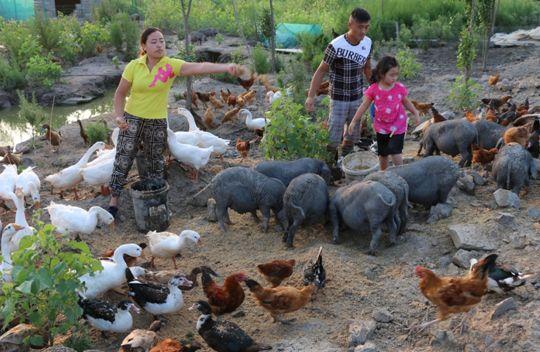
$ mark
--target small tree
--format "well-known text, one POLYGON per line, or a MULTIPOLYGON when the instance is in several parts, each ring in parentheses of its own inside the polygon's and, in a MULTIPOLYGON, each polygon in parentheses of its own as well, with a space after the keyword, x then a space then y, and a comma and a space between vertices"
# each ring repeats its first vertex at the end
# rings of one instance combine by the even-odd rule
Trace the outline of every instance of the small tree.
POLYGON ((272 0, 270 0, 270 9, 265 8, 261 17, 260 24, 261 31, 264 36, 269 40, 271 56, 272 66, 272 72, 276 73, 275 40, 275 29, 273 9, 273 5, 272 0))
POLYGON ((0 299, 1 308, 0 313, 5 328, 16 319, 21 322, 29 323, 37 328, 35 335, 31 336, 26 343, 34 345, 52 345, 55 336, 66 333, 70 330, 76 333, 80 328, 79 322, 82 311, 78 304, 77 290, 84 288, 78 277, 102 268, 98 260, 94 259, 86 243, 70 240, 66 237, 56 238, 53 232, 54 226, 36 220, 34 221, 36 232, 32 235, 24 238, 21 242, 20 249, 12 254, 12 272, 13 282, 3 283, 0 299))
POLYGON ((32 128, 32 146, 35 150, 35 141, 36 131, 39 126, 45 121, 46 117, 46 113, 44 109, 38 105, 36 101, 35 95, 36 94, 32 93, 32 100, 30 101, 27 99, 23 92, 18 90, 17 93, 19 99, 20 109, 18 115, 20 120, 28 122, 32 128))
POLYGON ((497 7, 496 0, 478 0, 478 21, 481 28, 483 32, 482 53, 482 70, 485 71, 487 63, 487 54, 489 46, 489 40, 492 34, 495 22, 497 7))

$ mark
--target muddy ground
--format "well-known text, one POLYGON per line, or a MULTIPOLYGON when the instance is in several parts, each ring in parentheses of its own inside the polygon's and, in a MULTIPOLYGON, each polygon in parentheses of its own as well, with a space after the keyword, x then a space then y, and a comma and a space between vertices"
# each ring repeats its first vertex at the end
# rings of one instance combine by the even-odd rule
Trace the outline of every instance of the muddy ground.
MULTIPOLYGON (((496 187, 491 180, 470 196, 456 189, 452 192, 450 202, 455 206, 451 217, 432 224, 426 224, 428 212, 416 206, 412 211, 407 231, 396 246, 386 248, 387 242, 383 241, 378 257, 365 254, 371 236, 346 233, 342 245, 331 245, 330 226, 319 225, 299 229, 293 250, 286 249, 281 241, 281 233, 273 221, 269 233, 262 233, 249 214, 241 215, 231 212, 232 226, 227 234, 220 234, 217 224, 206 221, 206 209, 189 206, 186 202, 219 171, 230 166, 254 164, 263 159, 255 146, 246 160, 240 159, 233 147, 223 160, 213 159, 201 173, 198 184, 189 180, 184 170, 174 163, 168 168, 169 201, 173 214, 169 231, 179 232, 187 228, 198 231, 204 239, 204 246, 184 251, 178 265, 187 272, 197 265, 208 265, 223 275, 242 271, 262 282, 255 268, 257 264, 276 259, 295 258, 297 263, 289 284, 300 285, 302 268, 315 254, 320 245, 324 248, 323 255, 329 281, 313 302, 289 317, 297 320, 291 325, 272 324, 268 314, 254 303, 249 293, 240 309, 246 316, 226 318, 241 326, 257 341, 272 345, 276 351, 347 351, 348 327, 351 321, 370 320, 373 312, 381 308, 387 309, 392 315, 392 322, 378 324, 369 341, 380 351, 538 351, 540 344, 540 293, 530 282, 507 295, 489 294, 478 306, 469 323, 469 329, 462 335, 453 330, 462 317, 454 316, 427 332, 407 337, 407 327, 427 319, 435 319, 436 310, 420 293, 414 271, 415 265, 422 265, 444 274, 460 274, 466 271, 451 263, 456 250, 451 240, 448 226, 454 224, 477 224, 488 229, 501 260, 527 272, 536 272, 540 266, 540 223, 531 219, 526 212, 530 208, 540 209, 540 181, 534 181, 519 210, 496 208, 492 194, 496 187), (495 320, 490 318, 496 304, 509 296, 514 298, 518 307, 495 320), (514 228, 501 226, 494 220, 502 211, 514 214, 516 224, 514 228)), ((508 78, 512 94, 521 102, 528 95, 532 105, 540 104, 538 70, 540 60, 532 48, 491 49, 489 60, 489 72, 501 72, 501 78, 508 78)), ((406 83, 413 98, 422 101, 433 101, 441 111, 448 110, 447 98, 451 79, 458 73, 455 67, 455 48, 438 48, 417 54, 423 66, 420 78, 406 83)), ((41 178, 74 163, 85 150, 76 125, 62 127, 64 141, 58 153, 53 153, 39 141, 40 148, 26 156, 36 163, 41 178)), ((82 238, 89 243, 96 256, 123 243, 145 241, 144 235, 136 230, 130 195, 126 190, 121 198, 121 220, 114 231, 107 229, 82 238)), ((186 310, 194 301, 205 298, 201 289, 197 288, 184 294, 186 307, 178 314, 169 316, 167 325, 158 333, 160 337, 183 338, 186 334, 194 333, 198 313, 186 310)), ((51 196, 49 186, 45 184, 42 188, 43 205, 53 200, 87 208, 92 205, 106 206, 108 199, 83 186, 84 200, 75 201, 70 193, 63 201, 56 195, 51 196)), ((237 136, 247 140, 255 137, 236 120, 211 132, 234 141, 237 136)), ((124 335, 118 335, 103 339, 97 331, 92 331, 93 348, 105 351, 116 351, 124 335)), ((196 89, 228 87, 223 83, 207 79, 196 81, 196 89)), ((151 316, 144 313, 136 317, 134 328, 146 328, 151 322, 151 316)), ((506 92, 494 87, 487 87, 485 78, 480 80, 487 95, 498 96, 506 92)), ((417 142, 408 138, 404 154, 415 157, 417 142)), ((158 269, 172 269, 172 262, 157 260, 158 269)), ((5 223, 13 221, 14 214, 5 214, 0 219, 5 223)), ((257 110, 264 110, 262 99, 259 95, 257 110)), ((124 297, 112 293, 109 298, 116 301, 124 297)), ((197 335, 197 340, 204 345, 203 351, 210 351, 197 335)), ((104 117, 112 127, 112 116, 104 117)), ((230 85, 239 93, 243 88, 230 85)), ((176 114, 173 101, 171 115, 176 114)))

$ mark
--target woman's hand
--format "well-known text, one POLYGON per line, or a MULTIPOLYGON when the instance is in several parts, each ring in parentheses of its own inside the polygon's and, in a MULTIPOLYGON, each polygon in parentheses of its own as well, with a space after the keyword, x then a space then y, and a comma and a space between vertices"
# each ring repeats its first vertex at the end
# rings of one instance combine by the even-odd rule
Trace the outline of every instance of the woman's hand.
POLYGON ((243 69, 240 65, 234 64, 229 64, 227 68, 227 73, 231 74, 230 75, 238 77, 239 76, 243 73, 244 67, 243 69))
POLYGON ((122 116, 117 116, 115 119, 115 121, 118 127, 119 127, 121 131, 127 130, 128 126, 126 119, 122 116))

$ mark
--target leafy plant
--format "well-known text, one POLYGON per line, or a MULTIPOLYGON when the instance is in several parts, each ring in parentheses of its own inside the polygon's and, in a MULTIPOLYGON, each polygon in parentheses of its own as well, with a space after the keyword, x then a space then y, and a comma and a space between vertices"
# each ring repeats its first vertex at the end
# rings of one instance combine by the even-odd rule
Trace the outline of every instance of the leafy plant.
POLYGON ((287 66, 286 64, 285 72, 286 70, 285 76, 290 79, 284 84, 289 87, 292 93, 293 99, 296 103, 302 104, 305 100, 306 96, 306 90, 308 87, 309 82, 306 73, 306 69, 305 65, 302 61, 298 60, 291 60, 287 66))
POLYGON ((7 50, 11 64, 12 65, 22 71, 26 69, 26 65, 30 57, 41 54, 42 48, 38 40, 32 33, 28 26, 21 22, 10 21, 5 23, 0 32, 0 42, 7 50))
POLYGON ((139 29, 138 24, 134 21, 132 21, 127 13, 119 13, 114 16, 110 25, 110 39, 112 44, 118 52, 124 52, 126 60, 132 59, 137 56, 139 29))
POLYGON ((305 34, 299 34, 298 37, 299 44, 302 49, 301 57, 303 61, 309 63, 311 68, 315 69, 318 67, 324 56, 324 52, 330 40, 331 39, 321 33, 321 35, 305 34))
POLYGON ((221 45, 222 44, 224 40, 224 36, 220 33, 217 33, 215 37, 216 43, 217 41, 218 45, 221 45))
POLYGON ((94 122, 96 123, 91 123, 86 126, 85 128, 90 144, 94 144, 95 142, 102 141, 106 142, 107 140, 109 131, 107 127, 104 123, 98 122, 94 122))
POLYGON ((19 89, 24 87, 25 83, 24 75, 18 68, 14 67, 7 62, 7 60, 0 60, 0 89, 7 90, 19 89))
POLYGON ((98 24, 89 22, 85 22, 81 27, 81 33, 80 37, 81 43, 81 52, 84 57, 89 57, 95 54, 96 50, 99 46, 103 47, 107 45, 110 41, 110 33, 102 26, 98 24))
POLYGON ((19 119, 27 122, 31 125, 32 129, 32 145, 35 149, 35 139, 36 131, 40 125, 44 122, 47 115, 45 111, 36 101, 35 95, 32 93, 32 100, 28 100, 22 91, 16 91, 19 99, 19 107, 20 107, 18 115, 19 119))
POLYGON ((37 220, 37 216, 34 222, 35 234, 22 239, 20 249, 12 253, 12 273, 13 281, 3 284, 0 300, 0 315, 3 320, 4 328, 16 319, 21 322, 26 322, 37 328, 36 334, 30 337, 27 343, 34 345, 51 345, 55 336, 66 333, 70 330, 77 332, 80 327, 79 321, 82 311, 78 304, 77 290, 81 289, 83 285, 79 280, 80 276, 100 269, 101 265, 98 260, 94 259, 86 243, 70 240, 66 237, 56 238, 53 233, 54 227, 37 220))
POLYGON ((92 10, 94 20, 104 23, 111 22, 114 16, 119 13, 129 13, 131 9, 131 0, 101 0, 92 10))
POLYGON ((263 45, 258 44, 253 50, 252 53, 253 65, 254 70, 259 74, 265 74, 271 71, 271 65, 268 59, 268 55, 267 53, 262 46, 263 45))
POLYGON ((50 88, 60 77, 62 73, 62 67, 51 60, 50 54, 49 56, 36 55, 36 56, 31 57, 27 65, 27 69, 26 78, 32 86, 40 86, 50 88))
POLYGON ((449 99, 453 107, 458 110, 463 111, 467 110, 472 111, 478 107, 478 98, 481 91, 481 86, 473 80, 471 79, 466 80, 464 76, 460 74, 456 79, 451 87, 449 99))
POLYGON ((280 160, 291 160, 303 157, 310 157, 325 160, 329 160, 330 156, 326 148, 328 141, 328 131, 322 126, 320 122, 312 122, 309 116, 303 113, 303 105, 293 102, 289 97, 284 97, 274 102, 268 115, 271 119, 271 123, 265 128, 265 134, 261 144, 265 157, 280 160))
POLYGON ((399 64, 399 68, 400 76, 404 78, 404 79, 408 79, 417 77, 422 67, 422 65, 417 61, 413 51, 408 48, 399 50, 396 54, 396 58, 399 64))

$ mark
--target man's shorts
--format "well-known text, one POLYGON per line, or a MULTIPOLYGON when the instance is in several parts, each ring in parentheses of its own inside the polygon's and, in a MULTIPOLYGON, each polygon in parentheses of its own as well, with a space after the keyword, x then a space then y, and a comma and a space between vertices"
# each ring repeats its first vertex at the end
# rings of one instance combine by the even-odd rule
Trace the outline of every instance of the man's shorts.
POLYGON ((346 101, 330 100, 329 119, 328 125, 330 144, 334 146, 338 146, 342 140, 354 143, 358 141, 361 135, 360 123, 357 124, 355 129, 352 134, 349 134, 346 127, 344 128, 345 123, 349 125, 362 101, 362 98, 354 101, 346 101))

